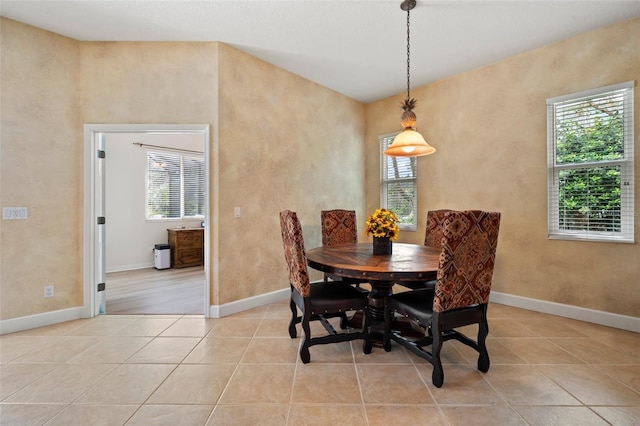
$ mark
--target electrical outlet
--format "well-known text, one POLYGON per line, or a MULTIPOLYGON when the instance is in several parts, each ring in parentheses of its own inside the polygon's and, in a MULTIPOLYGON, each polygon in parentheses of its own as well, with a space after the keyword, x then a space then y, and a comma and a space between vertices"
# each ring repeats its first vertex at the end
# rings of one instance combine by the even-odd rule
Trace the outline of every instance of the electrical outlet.
POLYGON ((49 298, 54 297, 54 285, 44 286, 44 298, 49 298))

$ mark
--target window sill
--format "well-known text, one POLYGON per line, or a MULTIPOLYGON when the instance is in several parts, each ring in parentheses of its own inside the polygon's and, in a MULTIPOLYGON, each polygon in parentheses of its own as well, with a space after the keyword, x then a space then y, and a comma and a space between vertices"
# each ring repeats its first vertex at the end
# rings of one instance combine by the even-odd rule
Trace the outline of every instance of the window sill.
POLYGON ((553 240, 566 240, 573 241, 596 242, 621 243, 634 244, 636 240, 632 237, 628 237, 605 235, 588 234, 566 233, 552 233, 548 235, 548 239, 553 240))

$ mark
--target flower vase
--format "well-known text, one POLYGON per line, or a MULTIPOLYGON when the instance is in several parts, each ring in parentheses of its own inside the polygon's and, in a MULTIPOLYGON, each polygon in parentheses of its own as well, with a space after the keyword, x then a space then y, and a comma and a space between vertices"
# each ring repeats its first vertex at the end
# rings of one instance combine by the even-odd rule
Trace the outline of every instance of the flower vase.
POLYGON ((373 237, 373 255, 392 255, 392 242, 389 237, 373 237))

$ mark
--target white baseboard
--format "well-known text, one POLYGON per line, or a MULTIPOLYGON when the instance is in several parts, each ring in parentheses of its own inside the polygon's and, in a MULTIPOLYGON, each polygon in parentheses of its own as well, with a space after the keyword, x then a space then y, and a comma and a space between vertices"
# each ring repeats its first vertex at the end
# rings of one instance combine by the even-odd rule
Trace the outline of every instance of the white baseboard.
MULTIPOLYGON (((0 320, 0 335, 22 331, 78 319, 83 318, 83 307, 70 308, 38 314, 4 320, 0 320)), ((210 306, 210 317, 215 318, 219 318, 261 306, 289 299, 291 289, 287 288, 248 298, 222 305, 214 305, 210 306)))
POLYGON ((210 305, 210 317, 215 318, 220 318, 257 307, 286 300, 290 297, 291 291, 289 287, 284 289, 236 301, 221 305, 210 305))
POLYGON ((146 269, 151 268, 155 266, 155 262, 151 262, 149 263, 140 264, 126 265, 114 266, 110 267, 106 267, 106 268, 105 272, 108 273, 128 271, 142 269, 146 269))
POLYGON ((640 332, 640 318, 585 308, 553 302, 496 292, 491 292, 490 297, 490 301, 501 304, 559 316, 602 325, 635 332, 640 332))
MULTIPOLYGON (((640 318, 601 311, 553 302, 496 292, 491 292, 490 298, 492 302, 520 308, 593 323, 610 327, 636 332, 640 332, 640 318)), ((221 305, 211 305, 209 315, 213 318, 220 318, 260 306, 289 299, 290 289, 286 288, 281 290, 221 305)))
MULTIPOLYGON (((640 318, 601 311, 525 297, 496 292, 492 292, 490 298, 492 302, 520 308, 559 316, 635 332, 640 332, 640 318)), ((75 307, 66 309, 10 319, 0 321, 0 335, 41 327, 83 318, 83 307, 75 307)), ((290 297, 290 288, 280 290, 220 305, 212 305, 209 310, 210 318, 220 318, 257 307, 286 300, 290 297)))
POLYGON ((0 321, 0 335, 37 328, 82 318, 83 307, 75 307, 66 309, 53 311, 27 316, 4 320, 0 321))

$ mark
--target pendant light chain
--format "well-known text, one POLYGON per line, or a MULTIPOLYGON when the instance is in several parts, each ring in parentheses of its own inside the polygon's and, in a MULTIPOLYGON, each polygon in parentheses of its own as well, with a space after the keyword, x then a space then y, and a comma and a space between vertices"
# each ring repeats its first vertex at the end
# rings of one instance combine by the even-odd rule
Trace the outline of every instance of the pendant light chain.
POLYGON ((411 99, 410 98, 410 10, 407 10, 407 100, 411 99))
POLYGON ((404 130, 397 134, 394 138, 392 143, 384 151, 384 155, 392 157, 415 157, 427 155, 434 153, 437 150, 427 143, 422 135, 415 130, 416 116, 414 111, 417 101, 411 98, 410 89, 411 84, 410 77, 410 12, 417 4, 416 0, 403 0, 400 6, 400 9, 407 12, 407 21, 406 25, 407 33, 407 57, 406 61, 407 67, 407 98, 401 104, 403 112, 401 116, 401 123, 404 130))

